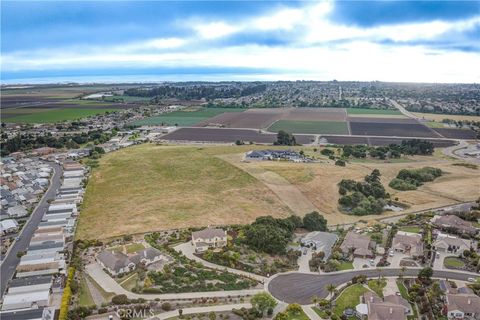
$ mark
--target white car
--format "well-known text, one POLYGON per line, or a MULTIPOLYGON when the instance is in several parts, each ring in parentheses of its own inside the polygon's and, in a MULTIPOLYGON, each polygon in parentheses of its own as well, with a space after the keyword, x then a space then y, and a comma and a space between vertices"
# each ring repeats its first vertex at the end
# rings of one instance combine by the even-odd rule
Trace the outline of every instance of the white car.
POLYGON ((466 280, 469 282, 475 282, 478 280, 475 278, 471 277, 466 280))
POLYGON ((389 256, 392 257, 394 256, 394 251, 393 250, 389 252, 389 256))

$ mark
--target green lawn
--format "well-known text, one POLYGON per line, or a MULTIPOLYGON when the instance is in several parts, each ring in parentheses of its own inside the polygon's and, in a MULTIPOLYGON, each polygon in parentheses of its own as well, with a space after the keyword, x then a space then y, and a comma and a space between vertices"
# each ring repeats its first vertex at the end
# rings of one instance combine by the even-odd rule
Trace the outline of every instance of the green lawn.
POLYGON ((13 123, 52 123, 70 120, 75 120, 99 114, 103 114, 107 112, 112 112, 120 109, 107 109, 93 108, 89 109, 85 108, 66 108, 64 109, 59 109, 51 110, 24 115, 8 118, 3 119, 4 122, 13 123))
POLYGON ((455 257, 446 257, 444 260, 444 266, 448 268, 463 268, 465 265, 465 263, 461 260, 455 257))
POLYGON ((381 280, 375 279, 373 279, 368 281, 368 287, 373 291, 380 297, 383 297, 383 290, 386 286, 386 280, 384 279, 379 279, 381 280))
POLYGON ((295 314, 291 312, 287 312, 288 318, 290 320, 310 320, 308 316, 302 311, 301 313, 297 314, 295 314))
POLYGON ((417 226, 404 226, 399 228, 400 232, 401 231, 412 233, 418 233, 422 232, 422 228, 421 228, 417 226))
POLYGON ((143 244, 139 243, 133 243, 135 244, 126 245, 126 248, 127 254, 132 253, 134 253, 141 250, 145 248, 143 244))
POLYGON ((422 123, 428 127, 433 128, 445 128, 444 124, 440 122, 431 121, 427 121, 429 122, 422 123))
POLYGON ((353 266, 353 262, 348 262, 342 261, 344 262, 341 262, 339 269, 340 271, 345 270, 349 270, 354 268, 353 266))
POLYGON ((348 127, 347 122, 321 121, 305 121, 283 120, 279 120, 272 124, 268 129, 268 131, 273 132, 277 132, 283 130, 292 133, 321 134, 348 134, 348 127))
POLYGON ((322 318, 324 319, 328 319, 328 317, 329 317, 325 311, 320 309, 321 308, 315 307, 311 308, 322 318))
POLYGON ((200 122, 204 120, 226 112, 242 112, 246 109, 238 108, 198 108, 191 111, 188 111, 192 109, 187 109, 178 111, 174 111, 163 115, 155 116, 135 121, 131 124, 138 125, 167 125, 171 126, 175 125, 182 126, 190 126, 200 122))
POLYGON ((123 281, 119 283, 123 288, 129 291, 130 291, 136 286, 138 278, 138 274, 137 273, 133 273, 127 277, 123 281))
POLYGON ((85 278, 80 279, 79 294, 79 305, 82 306, 88 306, 95 305, 89 289, 86 282, 85 278))
POLYGON ((360 298, 368 289, 364 287, 360 284, 355 284, 345 289, 336 300, 336 304, 334 310, 334 314, 340 317, 345 309, 350 308, 355 308, 360 302, 360 298))
POLYGON ((354 108, 346 108, 347 113, 348 115, 363 114, 370 114, 389 115, 402 115, 401 111, 396 110, 386 109, 374 109, 354 108))

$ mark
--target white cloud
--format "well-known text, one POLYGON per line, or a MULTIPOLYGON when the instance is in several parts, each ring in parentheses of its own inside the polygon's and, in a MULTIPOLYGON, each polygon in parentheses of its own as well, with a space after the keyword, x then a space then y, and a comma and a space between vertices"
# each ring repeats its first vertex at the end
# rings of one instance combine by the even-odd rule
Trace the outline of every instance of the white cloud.
POLYGON ((237 32, 241 30, 241 28, 231 25, 221 21, 211 22, 204 24, 203 23, 193 26, 194 30, 199 34, 199 36, 205 39, 214 39, 230 35, 237 32))
POLYGON ((250 76, 256 79, 272 80, 315 79, 406 81, 441 82, 480 82, 480 76, 472 66, 480 65, 480 55, 475 52, 462 52, 434 50, 424 46, 406 45, 407 41, 435 39, 446 34, 455 35, 480 25, 480 16, 461 21, 434 21, 381 26, 365 28, 334 23, 329 18, 333 5, 329 0, 313 4, 309 3, 303 8, 281 8, 269 15, 256 16, 240 21, 188 21, 196 35, 183 38, 175 37, 157 38, 122 44, 93 47, 49 48, 35 51, 3 53, 1 64, 3 71, 114 68, 193 68, 198 67, 266 69, 273 70, 272 74, 243 75, 246 80, 250 76), (292 40, 289 45, 272 47, 256 44, 226 46, 210 41, 242 32, 266 32, 281 31, 292 40), (376 43, 381 40, 391 40, 405 45, 388 46, 376 43), (340 44, 324 43, 335 40, 349 40, 340 44))

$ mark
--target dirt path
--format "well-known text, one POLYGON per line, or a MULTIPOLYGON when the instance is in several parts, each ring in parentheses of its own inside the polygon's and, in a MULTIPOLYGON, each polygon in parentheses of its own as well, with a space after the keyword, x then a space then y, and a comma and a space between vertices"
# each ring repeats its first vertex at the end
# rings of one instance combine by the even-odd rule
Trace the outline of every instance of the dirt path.
POLYGON ((300 190, 284 178, 278 174, 264 169, 257 166, 253 166, 241 161, 242 155, 235 154, 233 155, 223 155, 219 157, 248 173, 263 183, 278 196, 279 199, 292 210, 292 212, 300 216, 313 211, 320 211, 300 190))

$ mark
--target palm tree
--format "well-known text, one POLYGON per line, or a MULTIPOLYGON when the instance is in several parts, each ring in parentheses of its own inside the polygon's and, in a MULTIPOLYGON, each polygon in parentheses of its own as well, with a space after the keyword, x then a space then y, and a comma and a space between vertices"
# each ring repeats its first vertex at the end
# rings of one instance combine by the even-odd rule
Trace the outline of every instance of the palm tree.
POLYGON ((403 278, 404 275, 406 270, 408 269, 404 266, 401 267, 401 272, 399 278, 403 278))
POLYGON ((329 308, 330 306, 330 310, 331 309, 334 292, 336 291, 336 286, 332 284, 328 284, 326 288, 329 293, 331 296, 329 302, 330 300, 329 308))
POLYGON ((317 304, 317 302, 318 304, 320 300, 318 296, 314 295, 316 296, 313 296, 311 300, 314 305, 316 306, 317 304))

